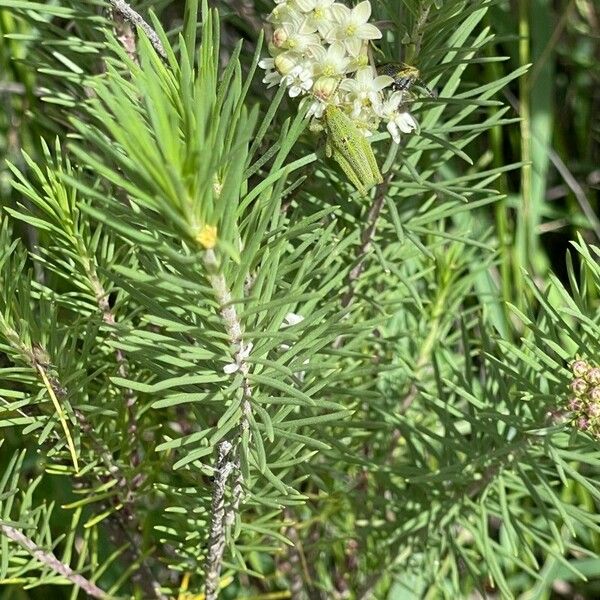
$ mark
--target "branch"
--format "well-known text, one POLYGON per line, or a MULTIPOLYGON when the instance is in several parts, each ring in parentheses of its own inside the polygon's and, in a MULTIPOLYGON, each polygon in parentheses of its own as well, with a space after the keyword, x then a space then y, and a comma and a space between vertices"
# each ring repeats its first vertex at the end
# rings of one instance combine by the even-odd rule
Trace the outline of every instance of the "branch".
POLYGON ((231 345, 235 353, 234 357, 236 367, 234 372, 240 372, 243 376, 243 386, 242 409, 243 417, 241 427, 248 428, 247 417, 251 410, 251 404, 252 390, 248 376, 249 366, 247 359, 251 346, 244 344, 242 328, 235 307, 232 303, 232 297, 223 274, 219 270, 216 256, 212 248, 205 251, 204 261, 209 273, 209 280, 214 291, 231 345))
POLYGON ((144 19, 140 14, 135 11, 132 7, 123 0, 108 0, 115 11, 116 11, 126 20, 136 27, 140 28, 145 33, 155 50, 163 59, 167 59, 167 54, 158 34, 144 19))
POLYGON ((50 568, 53 571, 61 575, 80 588, 90 596, 94 598, 105 600, 109 597, 107 593, 102 590, 93 583, 75 572, 66 564, 62 563, 53 553, 45 550, 38 546, 34 541, 27 537, 20 531, 10 526, 0 523, 0 531, 7 537, 18 544, 32 555, 36 560, 50 568))
MULTIPOLYGON (((139 535, 140 527, 134 511, 130 507, 135 488, 141 483, 135 479, 130 483, 115 462, 111 452, 102 439, 95 432, 91 424, 79 410, 74 410, 81 431, 86 434, 80 438, 87 441, 99 455, 110 476, 116 480, 120 489, 119 500, 113 504, 113 514, 120 530, 124 535, 129 545, 132 562, 139 559, 141 564, 133 578, 143 588, 147 598, 156 598, 160 600, 167 600, 160 592, 160 586, 139 550, 140 542, 139 535), (123 507, 116 507, 120 503, 123 507)), ((67 397, 67 392, 56 375, 51 372, 50 358, 45 349, 37 345, 30 347, 21 340, 18 333, 8 325, 0 314, 0 328, 6 338, 22 360, 32 368, 40 377, 62 421, 66 419, 58 400, 67 397)), ((72 447, 72 440, 69 433, 67 437, 72 447)), ((100 477, 102 484, 107 482, 100 477)))
MULTIPOLYGON (((211 524, 207 556, 205 566, 205 600, 217 600, 218 586, 226 540, 226 527, 232 523, 243 496, 243 479, 240 468, 238 448, 224 439, 219 445, 215 479, 213 485, 211 524), (227 510, 224 503, 225 491, 231 472, 236 472, 232 493, 232 500, 227 510), (231 459, 226 458, 234 451, 231 459)), ((242 438, 249 428, 248 417, 251 411, 252 389, 248 375, 250 367, 247 359, 252 346, 244 343, 242 326, 235 307, 232 303, 232 296, 213 249, 206 249, 204 256, 204 263, 208 271, 208 277, 219 306, 219 310, 224 322, 229 341, 234 353, 234 360, 228 372, 232 374, 242 373, 242 416, 240 421, 238 439, 242 438)))
POLYGON ((379 188, 376 196, 367 216, 367 226, 361 236, 361 244, 357 253, 357 264, 350 272, 347 281, 348 290, 342 299, 341 303, 343 308, 347 308, 353 301, 356 282, 364 271, 366 257, 371 247, 376 230, 377 222, 382 210, 386 195, 390 187, 393 176, 391 171, 386 177, 385 181, 379 188))
POLYGON ((207 556, 205 566, 205 600, 216 600, 218 595, 219 582, 226 540, 226 527, 229 516, 225 506, 225 493, 228 480, 234 468, 234 463, 228 459, 233 447, 229 441, 223 441, 219 444, 218 453, 218 461, 215 469, 216 473, 214 477, 211 517, 211 525, 207 556))

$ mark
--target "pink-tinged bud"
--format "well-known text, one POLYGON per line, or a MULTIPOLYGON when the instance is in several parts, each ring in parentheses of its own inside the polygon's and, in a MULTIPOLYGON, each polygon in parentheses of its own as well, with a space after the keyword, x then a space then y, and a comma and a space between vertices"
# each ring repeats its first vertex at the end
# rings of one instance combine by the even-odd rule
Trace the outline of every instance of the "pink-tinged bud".
MULTIPOLYGON (((600 416, 600 404, 595 403, 589 405, 587 412, 590 417, 595 418, 599 416, 600 416)), ((597 389, 599 388, 594 388, 597 389)))
POLYGON ((288 39, 288 35, 287 31, 283 28, 279 28, 274 31, 272 39, 273 45, 278 48, 283 48, 288 39))
POLYGON ((315 96, 321 100, 326 101, 330 99, 336 92, 339 86, 339 79, 334 78, 330 77, 320 77, 315 83, 312 90, 315 96))
POLYGON ((600 368, 596 367, 594 367, 588 371, 585 377, 585 378, 590 384, 595 385, 599 385, 600 383, 600 368))
POLYGON ((568 403, 568 407, 570 411, 577 412, 581 410, 582 406, 582 401, 578 398, 571 398, 568 403))
POLYGON ((600 401, 600 387, 593 387, 589 392, 588 396, 591 402, 595 403, 599 403, 600 401))
POLYGON ((296 60, 287 53, 283 53, 278 56, 274 59, 274 63, 275 67, 280 74, 284 76, 290 73, 298 64, 296 60))
POLYGON ((575 377, 584 377, 590 368, 588 363, 583 360, 574 360, 570 366, 572 371, 575 377))
POLYGON ((586 431, 589 427, 589 422, 587 418, 583 417, 582 417, 578 419, 577 424, 578 428, 582 430, 582 431, 586 431))
POLYGON ((582 396, 587 392, 588 386, 585 380, 579 378, 575 379, 571 382, 571 388, 573 392, 576 396, 582 396))

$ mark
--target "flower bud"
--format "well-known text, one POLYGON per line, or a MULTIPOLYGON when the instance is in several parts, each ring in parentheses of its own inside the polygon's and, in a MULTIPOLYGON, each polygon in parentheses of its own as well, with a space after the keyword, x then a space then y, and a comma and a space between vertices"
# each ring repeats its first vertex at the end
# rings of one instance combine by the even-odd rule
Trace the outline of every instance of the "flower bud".
POLYGON ((576 412, 580 411, 583 405, 581 400, 578 398, 571 398, 568 403, 568 407, 570 411, 576 412))
POLYGON ((585 376, 585 378, 590 384, 595 385, 599 385, 600 383, 600 368, 596 367, 590 369, 585 376))
POLYGON ((598 403, 600 403, 600 387, 593 387, 589 392, 588 396, 591 402, 598 403))
POLYGON ((284 53, 277 56, 274 61, 275 67, 280 74, 284 76, 290 73, 298 64, 294 57, 289 53, 284 53))
POLYGON ((329 100, 336 92, 338 88, 339 84, 339 80, 335 78, 331 77, 320 77, 315 83, 313 87, 313 92, 316 97, 323 101, 329 100))
POLYGON ((573 392, 576 396, 582 396, 587 392, 588 386, 585 380, 580 378, 574 379, 571 383, 571 388, 573 392))
POLYGON ((582 417, 577 420, 577 427, 583 431, 587 430, 589 427, 589 421, 586 417, 582 417))
POLYGON ((278 48, 282 48, 288 39, 288 35, 287 31, 283 28, 278 28, 274 31, 272 41, 274 46, 278 48))
POLYGON ((575 377, 584 377, 589 370, 589 366, 587 362, 583 360, 574 360, 570 366, 572 371, 575 377))
MULTIPOLYGON (((593 403, 595 404, 590 404, 587 411, 589 416, 593 418, 600 416, 600 404, 599 404, 593 403)), ((594 388, 597 389, 599 388, 594 388)))

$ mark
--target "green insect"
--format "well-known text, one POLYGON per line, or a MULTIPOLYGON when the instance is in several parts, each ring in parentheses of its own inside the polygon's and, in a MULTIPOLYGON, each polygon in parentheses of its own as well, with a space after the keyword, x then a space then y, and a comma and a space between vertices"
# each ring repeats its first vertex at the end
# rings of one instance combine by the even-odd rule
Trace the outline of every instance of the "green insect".
POLYGON ((350 181, 362 196, 366 196, 372 187, 383 182, 383 179, 371 147, 368 141, 358 129, 350 117, 337 106, 332 104, 326 107, 324 115, 325 128, 327 137, 326 142, 326 155, 333 158, 340 166, 350 181))
POLYGON ((386 75, 392 77, 394 81, 391 87, 395 91, 403 92, 404 91, 409 91, 412 86, 416 83, 421 87, 426 90, 430 96, 435 97, 435 94, 424 84, 420 78, 420 71, 415 67, 402 63, 387 63, 377 66, 377 73, 380 75, 386 75))

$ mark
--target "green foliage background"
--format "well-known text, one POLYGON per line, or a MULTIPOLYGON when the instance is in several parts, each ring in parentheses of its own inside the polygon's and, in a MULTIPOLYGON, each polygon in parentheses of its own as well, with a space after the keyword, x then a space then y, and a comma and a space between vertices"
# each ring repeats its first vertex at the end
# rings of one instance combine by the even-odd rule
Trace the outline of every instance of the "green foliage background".
MULTIPOLYGON (((218 478, 217 455, 229 440, 232 474, 225 484, 225 549, 221 598, 596 598, 599 593, 598 443, 562 416, 569 398, 569 362, 578 355, 600 364, 598 236, 600 10, 590 1, 471 2, 466 0, 384 0, 372 3, 377 19, 391 22, 381 47, 387 58, 411 60, 440 95, 413 105, 422 130, 394 150, 383 133, 374 143, 387 182, 368 200, 357 197, 282 90, 266 92, 255 64, 266 53, 260 29, 273 4, 265 0, 222 0, 200 8, 195 1, 161 0, 134 3, 161 36, 166 61, 141 34, 134 58, 122 46, 134 33, 101 2, 0 0, 0 122, 2 226, 0 232, 0 523, 15 528, 116 598, 202 598, 218 478), (219 243, 213 254, 199 246, 195 236, 206 223, 218 227, 219 243), (367 253, 361 251, 377 204, 381 207, 367 253), (291 327, 284 320, 291 311, 305 318, 291 327), (222 369, 238 359, 241 368, 231 376, 222 369), (239 354, 250 341, 253 345, 247 360, 239 354), (363 272, 355 282, 350 274, 360 263, 363 272)), ((85 594, 0 533, 0 598, 78 598, 85 594)))

